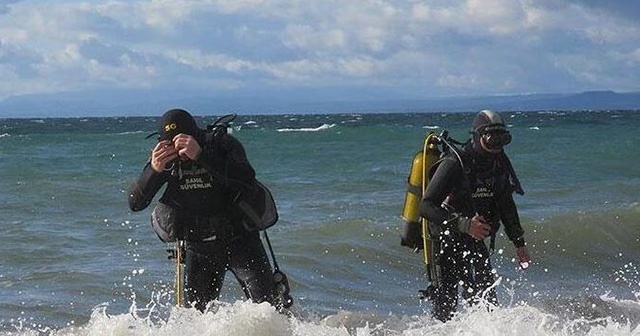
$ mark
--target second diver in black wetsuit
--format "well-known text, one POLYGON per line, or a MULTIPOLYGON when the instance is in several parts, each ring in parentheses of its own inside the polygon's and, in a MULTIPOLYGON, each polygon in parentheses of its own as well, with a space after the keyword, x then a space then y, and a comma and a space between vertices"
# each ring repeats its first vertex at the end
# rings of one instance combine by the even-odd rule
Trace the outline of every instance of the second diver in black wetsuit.
POLYGON ((522 266, 526 267, 531 260, 525 245, 524 232, 521 226, 516 205, 512 196, 513 192, 524 193, 502 148, 511 141, 511 137, 500 115, 492 111, 484 110, 478 113, 473 123, 471 138, 460 151, 462 164, 457 156, 451 153, 439 162, 431 171, 432 176, 421 201, 420 210, 421 216, 429 221, 429 233, 435 243, 440 244, 439 252, 435 257, 435 262, 440 268, 440 278, 437 285, 430 291, 433 316, 442 321, 448 321, 457 309, 459 284, 463 289, 463 297, 472 304, 482 297, 489 303, 497 304, 496 294, 492 287, 495 281, 495 277, 485 239, 491 237, 491 246, 501 223, 505 225, 505 232, 515 246, 518 259, 522 266))

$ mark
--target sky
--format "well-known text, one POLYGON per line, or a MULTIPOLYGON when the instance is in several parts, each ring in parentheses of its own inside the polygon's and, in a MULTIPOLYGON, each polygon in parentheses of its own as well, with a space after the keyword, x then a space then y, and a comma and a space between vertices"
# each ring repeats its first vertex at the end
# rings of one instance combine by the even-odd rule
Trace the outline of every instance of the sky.
POLYGON ((127 0, 55 0, 46 1, 0 0, 0 100, 28 94, 53 94, 61 92, 151 90, 168 93, 215 92, 220 95, 242 92, 285 92, 303 89, 307 92, 325 92, 328 99, 370 93, 381 94, 390 99, 545 93, 566 93, 596 90, 640 91, 640 1, 630 0, 244 0, 127 0))

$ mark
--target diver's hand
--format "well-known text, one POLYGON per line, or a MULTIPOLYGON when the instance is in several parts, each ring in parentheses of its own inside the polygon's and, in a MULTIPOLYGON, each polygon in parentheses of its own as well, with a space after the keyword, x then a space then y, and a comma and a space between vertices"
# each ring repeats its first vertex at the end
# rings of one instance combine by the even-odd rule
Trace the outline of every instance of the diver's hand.
POLYGON ((176 160, 178 157, 178 152, 170 141, 161 141, 153 148, 151 155, 151 167, 155 172, 159 173, 165 170, 167 164, 172 161, 176 160))
POLYGON ((185 160, 189 159, 195 161, 199 156, 202 150, 202 149, 197 141, 193 136, 181 133, 177 135, 173 138, 173 143, 181 159, 185 160))
POLYGON ((528 251, 525 245, 521 247, 517 248, 516 253, 520 265, 522 269, 527 269, 531 261, 528 251))
POLYGON ((470 219, 469 229, 467 233, 472 237, 477 240, 482 240, 490 235, 491 230, 491 226, 487 222, 481 215, 476 214, 473 218, 470 219))

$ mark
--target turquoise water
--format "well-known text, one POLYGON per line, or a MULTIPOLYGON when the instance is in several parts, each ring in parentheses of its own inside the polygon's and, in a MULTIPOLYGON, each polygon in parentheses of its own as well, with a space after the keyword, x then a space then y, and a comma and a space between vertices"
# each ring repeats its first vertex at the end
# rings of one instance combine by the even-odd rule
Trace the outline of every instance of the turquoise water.
MULTIPOLYGON (((597 111, 585 112, 504 113, 515 140, 507 148, 527 194, 516 197, 534 264, 524 272, 516 268, 513 248, 504 236, 498 239, 494 261, 502 278, 497 290, 503 306, 493 314, 468 309, 446 326, 428 318, 429 303, 420 302, 417 291, 426 287, 420 256, 399 245, 398 230, 410 162, 427 132, 447 130, 453 138, 465 140, 474 114, 376 114, 239 116, 234 125, 233 134, 243 142, 260 180, 272 188, 282 220, 269 232, 280 266, 290 277, 298 317, 285 320, 265 307, 246 303, 234 279, 227 278, 221 299, 225 303, 214 313, 200 315, 186 309, 172 309, 173 264, 167 260, 166 245, 160 242, 149 227, 149 212, 129 213, 125 192, 146 161, 154 141, 143 138, 156 128, 157 118, 0 119, 0 211, 5 234, 0 249, 0 332, 86 335, 202 333, 206 330, 227 330, 226 335, 417 335, 461 333, 468 330, 492 335, 521 329, 521 335, 590 334, 637 334, 640 321, 640 278, 637 261, 640 257, 640 160, 637 155, 640 112, 597 111)), ((201 127, 213 121, 216 116, 199 117, 201 127)))

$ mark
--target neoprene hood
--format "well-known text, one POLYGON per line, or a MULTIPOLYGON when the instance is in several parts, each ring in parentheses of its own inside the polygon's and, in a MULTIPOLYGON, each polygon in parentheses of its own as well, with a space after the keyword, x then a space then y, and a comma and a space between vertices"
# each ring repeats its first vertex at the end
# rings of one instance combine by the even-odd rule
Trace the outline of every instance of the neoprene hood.
POLYGON ((489 110, 483 110, 478 113, 473 122, 472 127, 472 132, 477 133, 484 133, 494 131, 506 131, 506 126, 501 116, 497 113, 493 111, 489 110))
POLYGON ((192 117, 190 113, 182 109, 172 109, 164 113, 162 117, 159 130, 160 140, 172 140, 177 135, 181 133, 194 136, 198 133, 199 129, 194 118, 192 117))

